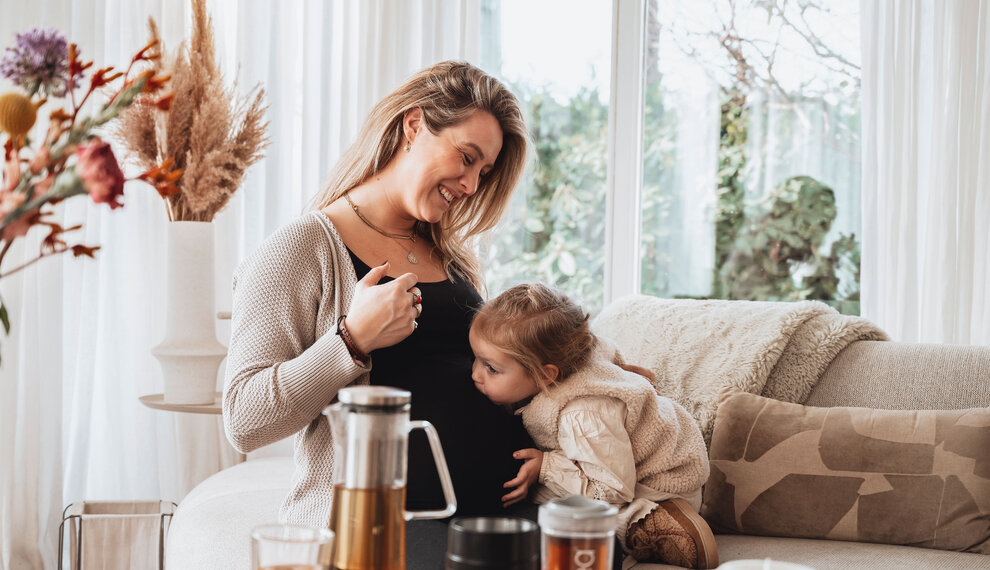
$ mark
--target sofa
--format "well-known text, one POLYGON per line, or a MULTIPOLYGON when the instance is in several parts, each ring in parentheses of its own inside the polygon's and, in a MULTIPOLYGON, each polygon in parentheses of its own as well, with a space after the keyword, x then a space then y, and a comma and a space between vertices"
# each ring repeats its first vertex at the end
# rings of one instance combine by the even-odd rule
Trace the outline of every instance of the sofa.
MULTIPOLYGON (((857 407, 893 410, 947 410, 990 407, 990 347, 976 346, 913 344, 887 341, 853 340, 831 358, 802 404, 811 407, 857 407)), ((195 487, 180 503, 171 524, 167 540, 166 567, 170 569, 241 569, 250 567, 250 528, 260 523, 275 521, 280 503, 288 492, 293 469, 291 457, 269 457, 250 460, 219 472, 195 487)), ((716 533, 721 561, 765 558, 802 564, 818 569, 845 568, 990 568, 990 555, 877 543, 716 533)), ((623 330, 613 339, 624 353, 636 354, 639 339, 658 333, 648 311, 639 310, 637 303, 651 303, 651 299, 628 300, 621 311, 605 309, 595 321, 595 330, 623 330)), ((637 563, 634 569, 668 568, 657 564, 637 563)))

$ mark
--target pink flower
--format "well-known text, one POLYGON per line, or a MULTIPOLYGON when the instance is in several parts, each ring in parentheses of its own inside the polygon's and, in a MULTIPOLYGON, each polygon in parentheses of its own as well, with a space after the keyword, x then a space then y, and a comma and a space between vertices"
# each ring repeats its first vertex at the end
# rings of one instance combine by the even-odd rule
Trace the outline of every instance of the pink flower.
POLYGON ((5 189, 0 192, 0 220, 2 220, 25 201, 26 196, 22 193, 9 191, 5 189))
MULTIPOLYGON (((14 220, 3 229, 0 239, 10 242, 14 238, 26 235, 34 220, 33 212, 25 212, 18 218, 14 220)), ((18 192, 4 191, 0 193, 0 220, 4 219, 12 212, 23 204, 26 198, 25 194, 18 192)))
POLYGON ((3 192, 12 192, 20 184, 21 172, 20 162, 16 154, 8 159, 4 167, 2 188, 0 188, 3 192))
POLYGON ((123 189, 125 178, 121 170, 109 144, 104 142, 98 137, 94 137, 90 142, 76 150, 77 160, 77 169, 90 196, 95 203, 107 203, 113 209, 124 205, 116 200, 123 195, 123 189))
POLYGON ((38 175, 49 166, 51 158, 50 150, 48 146, 42 146, 34 156, 29 164, 29 170, 32 175, 38 175))
POLYGON ((49 173, 46 177, 35 184, 34 187, 36 195, 44 195, 50 190, 54 183, 54 174, 49 173))

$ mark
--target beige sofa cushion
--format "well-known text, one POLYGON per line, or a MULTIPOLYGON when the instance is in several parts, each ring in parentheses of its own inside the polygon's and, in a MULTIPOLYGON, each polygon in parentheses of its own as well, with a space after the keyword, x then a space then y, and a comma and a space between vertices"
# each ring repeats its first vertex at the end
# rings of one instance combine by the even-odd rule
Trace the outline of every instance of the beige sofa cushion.
POLYGON ((976 346, 867 341, 860 341, 851 344, 837 355, 803 404, 824 407, 847 406, 900 410, 957 409, 990 406, 990 346, 976 346))
MULTIPOLYGON (((716 536, 721 563, 737 560, 770 558, 776 560, 802 564, 820 570, 914 570, 923 569, 984 570, 990 567, 990 557, 983 555, 901 546, 826 540, 750 536, 721 534, 716 536)), ((636 570, 648 570, 673 569, 678 567, 661 564, 639 563, 632 567, 636 570)))
POLYGON ((710 453, 712 474, 706 486, 702 514, 719 530, 749 534, 833 539, 909 545, 990 554, 990 408, 934 411, 897 411, 847 407, 819 408, 781 402, 728 388, 721 394, 710 453))

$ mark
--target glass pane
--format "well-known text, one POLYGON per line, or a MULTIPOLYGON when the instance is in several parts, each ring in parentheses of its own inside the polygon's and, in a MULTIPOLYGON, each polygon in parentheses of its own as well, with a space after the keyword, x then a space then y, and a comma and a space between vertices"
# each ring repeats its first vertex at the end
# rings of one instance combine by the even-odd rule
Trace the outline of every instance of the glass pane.
POLYGON ((493 295, 518 282, 539 280, 558 285, 588 311, 598 311, 603 300, 606 162, 607 150, 611 4, 597 0, 549 0, 537 2, 518 0, 483 0, 482 25, 482 67, 502 79, 521 100, 536 151, 522 183, 515 193, 508 211, 489 242, 483 245, 482 255, 489 291, 493 295), (561 14, 567 14, 567 25, 548 27, 548 23, 559 21, 561 14))
POLYGON ((645 99, 642 292, 667 297, 719 298, 765 300, 826 300, 844 312, 859 313, 860 134, 859 0, 660 0, 648 0, 648 13, 645 99))

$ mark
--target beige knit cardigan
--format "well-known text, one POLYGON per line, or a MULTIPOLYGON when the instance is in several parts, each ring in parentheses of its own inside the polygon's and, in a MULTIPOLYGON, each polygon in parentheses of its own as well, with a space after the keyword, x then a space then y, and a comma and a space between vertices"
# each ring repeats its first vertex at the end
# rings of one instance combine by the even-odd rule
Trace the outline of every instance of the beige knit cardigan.
POLYGON ((368 383, 370 364, 365 369, 356 364, 336 331, 337 319, 349 308, 357 280, 348 251, 328 217, 317 210, 307 214, 275 232, 241 263, 234 275, 231 333, 223 395, 223 420, 228 439, 243 454, 295 434, 294 453, 296 467, 291 490, 280 511, 280 520, 290 523, 323 526, 329 523, 332 490, 333 444, 328 421, 321 413, 341 388, 356 382, 368 383))

